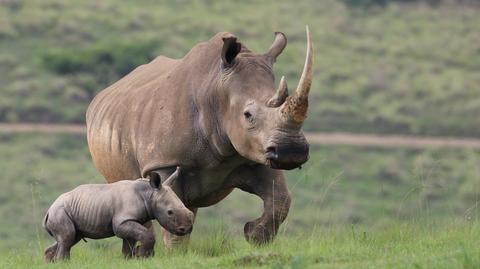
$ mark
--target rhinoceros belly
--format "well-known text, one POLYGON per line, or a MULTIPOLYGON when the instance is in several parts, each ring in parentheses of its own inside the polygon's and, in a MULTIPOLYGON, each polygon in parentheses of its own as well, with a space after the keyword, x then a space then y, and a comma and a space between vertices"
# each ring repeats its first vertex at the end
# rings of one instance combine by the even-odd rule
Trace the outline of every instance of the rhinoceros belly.
POLYGON ((231 174, 238 165, 244 161, 241 159, 233 158, 212 169, 208 169, 192 170, 188 171, 182 176, 183 184, 182 192, 183 200, 187 206, 194 207, 207 207, 215 204, 222 200, 232 192, 235 186, 232 181, 232 176, 231 174))
POLYGON ((112 225, 112 221, 114 210, 112 206, 113 202, 111 196, 107 190, 108 186, 98 185, 100 186, 92 188, 91 184, 88 189, 82 185, 70 193, 71 197, 65 206, 74 223, 78 236, 95 239, 106 238, 114 235, 112 225))

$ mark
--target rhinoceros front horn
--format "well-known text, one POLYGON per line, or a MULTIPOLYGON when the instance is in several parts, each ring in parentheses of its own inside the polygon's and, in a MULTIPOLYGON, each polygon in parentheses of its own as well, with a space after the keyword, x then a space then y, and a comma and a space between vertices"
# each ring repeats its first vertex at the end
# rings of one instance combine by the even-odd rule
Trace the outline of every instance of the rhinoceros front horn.
POLYGON ((281 112, 283 116, 287 119, 299 124, 303 123, 307 115, 308 103, 308 97, 312 81, 313 73, 313 47, 309 30, 308 26, 306 26, 307 42, 307 50, 304 68, 296 90, 294 95, 287 98, 286 102, 282 105, 281 112))

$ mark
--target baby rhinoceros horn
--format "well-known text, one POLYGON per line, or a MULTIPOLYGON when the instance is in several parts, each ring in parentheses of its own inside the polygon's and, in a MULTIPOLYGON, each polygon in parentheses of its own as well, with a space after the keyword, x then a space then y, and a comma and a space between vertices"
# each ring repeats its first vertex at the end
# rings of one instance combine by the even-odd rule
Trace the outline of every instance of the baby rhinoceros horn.
POLYGON ((178 166, 175 171, 175 172, 170 175, 165 182, 161 183, 161 178, 158 172, 156 171, 154 171, 150 172, 150 184, 152 188, 160 189, 163 186, 161 185, 171 186, 174 180, 178 178, 181 170, 180 167, 181 166, 178 166))

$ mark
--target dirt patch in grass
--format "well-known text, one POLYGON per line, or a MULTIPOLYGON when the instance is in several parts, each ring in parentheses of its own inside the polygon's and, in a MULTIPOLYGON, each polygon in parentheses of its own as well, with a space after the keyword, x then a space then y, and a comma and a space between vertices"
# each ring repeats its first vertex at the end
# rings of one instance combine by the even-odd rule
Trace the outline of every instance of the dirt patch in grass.
POLYGON ((286 257, 281 255, 277 253, 267 253, 265 254, 251 254, 234 260, 234 264, 238 266, 256 265, 261 266, 275 262, 285 262, 291 259, 289 258, 291 257, 286 257))

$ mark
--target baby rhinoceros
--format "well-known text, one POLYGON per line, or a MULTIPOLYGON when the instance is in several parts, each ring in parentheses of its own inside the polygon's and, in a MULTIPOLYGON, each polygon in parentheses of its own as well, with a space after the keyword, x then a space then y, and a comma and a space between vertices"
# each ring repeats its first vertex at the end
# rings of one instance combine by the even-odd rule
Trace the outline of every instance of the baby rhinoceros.
POLYGON ((45 250, 45 261, 50 262, 69 258, 71 247, 84 238, 98 239, 116 236, 123 239, 123 246, 122 251, 126 258, 134 255, 140 257, 147 257, 153 255, 155 239, 143 224, 155 219, 168 231, 177 235, 184 235, 190 233, 192 229, 194 214, 186 208, 179 198, 168 185, 173 180, 178 177, 179 168, 174 172, 162 185, 160 176, 153 171, 150 175, 150 179, 124 180, 109 184, 90 184, 82 185, 69 192, 62 194, 50 207, 44 219, 43 226, 51 236, 55 238, 56 242, 45 250), (138 240, 142 245, 134 247, 138 240))

